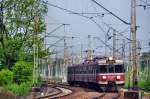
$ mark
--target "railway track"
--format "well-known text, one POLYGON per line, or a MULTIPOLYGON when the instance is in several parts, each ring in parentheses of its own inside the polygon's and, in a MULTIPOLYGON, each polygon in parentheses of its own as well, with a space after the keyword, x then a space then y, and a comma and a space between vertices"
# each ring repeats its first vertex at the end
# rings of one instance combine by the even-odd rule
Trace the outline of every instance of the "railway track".
POLYGON ((122 95, 119 93, 102 93, 102 94, 96 97, 91 98, 93 99, 120 99, 118 98, 122 95))
POLYGON ((71 87, 67 84, 48 84, 48 88, 49 87, 45 95, 43 96, 38 96, 33 98, 36 99, 72 99, 70 98, 75 99, 123 99, 119 97, 122 95, 121 94, 121 92, 120 91, 116 92, 101 92, 86 88, 75 86, 76 87, 71 87))
POLYGON ((42 95, 34 97, 34 99, 54 99, 63 97, 71 94, 72 92, 71 88, 70 90, 68 85, 68 87, 63 86, 65 85, 55 84, 49 84, 48 87, 49 87, 47 91, 44 96, 40 96, 42 95))

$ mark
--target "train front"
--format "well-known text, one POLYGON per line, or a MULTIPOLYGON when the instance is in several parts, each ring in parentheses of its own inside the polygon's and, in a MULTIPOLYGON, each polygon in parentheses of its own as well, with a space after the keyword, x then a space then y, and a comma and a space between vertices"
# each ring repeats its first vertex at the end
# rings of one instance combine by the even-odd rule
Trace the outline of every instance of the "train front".
POLYGON ((107 86, 113 86, 111 87, 116 86, 114 87, 119 86, 120 86, 124 85, 125 81, 124 65, 122 60, 115 60, 112 58, 107 58, 109 59, 99 61, 98 64, 98 83, 101 87, 102 85, 106 87, 107 86))

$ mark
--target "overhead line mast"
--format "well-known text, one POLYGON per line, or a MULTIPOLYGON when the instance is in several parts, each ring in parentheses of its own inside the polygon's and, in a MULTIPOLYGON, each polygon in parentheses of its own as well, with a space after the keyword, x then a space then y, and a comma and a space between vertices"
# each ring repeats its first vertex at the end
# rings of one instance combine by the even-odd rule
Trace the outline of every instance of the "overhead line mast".
POLYGON ((133 71, 132 76, 132 81, 133 79, 132 83, 133 81, 132 86, 133 88, 137 87, 138 83, 138 81, 137 77, 138 79, 137 75, 138 71, 137 73, 137 57, 136 42, 136 32, 137 28, 136 23, 136 0, 131 0, 131 30, 132 44, 131 42, 132 46, 132 73, 133 71))

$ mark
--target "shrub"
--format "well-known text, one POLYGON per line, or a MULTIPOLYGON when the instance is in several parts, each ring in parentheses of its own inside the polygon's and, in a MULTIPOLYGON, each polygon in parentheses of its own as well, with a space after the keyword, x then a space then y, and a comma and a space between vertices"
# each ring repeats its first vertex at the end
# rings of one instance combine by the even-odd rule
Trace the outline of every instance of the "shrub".
POLYGON ((147 90, 150 90, 150 81, 140 81, 139 83, 139 87, 147 90))
POLYGON ((20 85, 13 83, 15 84, 12 84, 5 86, 5 88, 11 91, 16 94, 16 95, 21 96, 25 95, 30 91, 32 84, 31 82, 23 82, 25 83, 21 83, 20 85))
POLYGON ((12 83, 13 79, 13 74, 10 70, 6 69, 2 69, 0 72, 0 86, 6 85, 12 83))
POLYGON ((19 62, 16 62, 12 69, 13 70, 14 78, 15 81, 20 83, 24 82, 31 81, 32 77, 32 64, 27 62, 21 61, 17 61, 19 62))

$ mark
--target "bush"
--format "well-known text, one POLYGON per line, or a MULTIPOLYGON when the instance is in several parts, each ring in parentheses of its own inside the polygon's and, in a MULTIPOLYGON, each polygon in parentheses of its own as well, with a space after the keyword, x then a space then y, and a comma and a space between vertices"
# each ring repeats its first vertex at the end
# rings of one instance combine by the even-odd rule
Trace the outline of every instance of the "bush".
POLYGON ((140 86, 138 87, 148 90, 150 90, 150 81, 140 81, 138 85, 140 86))
POLYGON ((30 91, 32 84, 31 82, 23 82, 25 83, 21 83, 20 85, 13 83, 15 84, 12 84, 5 86, 5 88, 11 91, 16 94, 16 95, 21 96, 25 95, 30 91))
POLYGON ((0 86, 6 85, 12 83, 13 79, 13 74, 10 70, 6 69, 2 69, 0 72, 0 86))
POLYGON ((16 62, 12 69, 13 71, 14 76, 14 80, 19 83, 19 84, 23 82, 27 82, 32 80, 32 64, 27 62, 21 61, 17 61, 19 62, 16 62))

